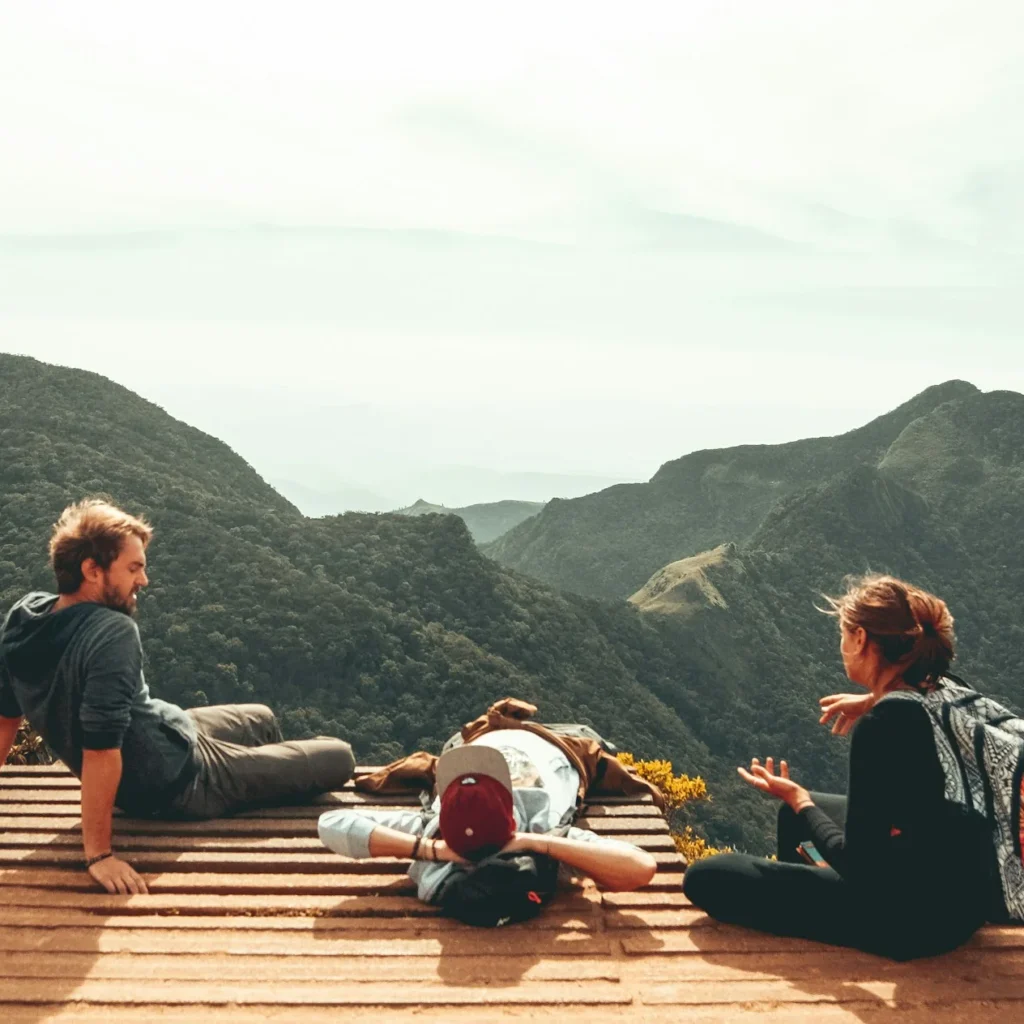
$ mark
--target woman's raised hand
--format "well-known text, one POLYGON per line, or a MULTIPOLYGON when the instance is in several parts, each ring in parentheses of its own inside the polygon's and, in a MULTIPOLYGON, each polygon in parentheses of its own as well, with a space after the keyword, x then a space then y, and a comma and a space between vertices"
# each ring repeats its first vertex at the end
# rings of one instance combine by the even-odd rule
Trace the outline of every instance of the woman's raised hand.
POLYGON ((779 774, 775 774, 775 763, 773 757, 768 757, 764 765, 756 758, 752 759, 749 771, 740 766, 737 770, 744 781, 765 793, 787 803, 795 812, 813 804, 809 792, 790 779, 788 765, 785 760, 779 761, 779 774))
POLYGON ((821 698, 819 702, 822 709, 820 724, 827 724, 831 719, 835 718, 831 731, 833 735, 846 735, 852 728, 858 718, 874 706, 876 699, 872 693, 862 695, 852 694, 834 694, 821 698))

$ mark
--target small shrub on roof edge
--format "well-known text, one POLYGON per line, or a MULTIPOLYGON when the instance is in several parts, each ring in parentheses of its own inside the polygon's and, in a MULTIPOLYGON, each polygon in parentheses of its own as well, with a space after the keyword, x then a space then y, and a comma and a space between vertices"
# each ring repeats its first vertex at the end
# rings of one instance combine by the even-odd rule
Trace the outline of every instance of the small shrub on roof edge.
POLYGON ((667 760, 637 760, 631 753, 619 753, 618 760, 632 769, 641 777, 657 786, 666 797, 667 805, 667 816, 670 826, 670 834, 679 852, 691 863, 702 858, 732 851, 729 847, 714 847, 696 833, 691 824, 685 824, 679 820, 679 813, 688 803, 711 800, 704 779, 698 776, 692 778, 685 774, 674 775, 672 762, 667 760))

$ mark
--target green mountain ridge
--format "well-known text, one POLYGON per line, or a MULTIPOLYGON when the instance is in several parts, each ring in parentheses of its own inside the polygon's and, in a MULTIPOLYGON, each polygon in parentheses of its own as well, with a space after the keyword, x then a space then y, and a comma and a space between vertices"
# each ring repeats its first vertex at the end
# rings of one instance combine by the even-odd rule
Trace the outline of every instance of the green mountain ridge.
POLYGON ((779 500, 857 464, 876 464, 909 424, 946 402, 979 393, 973 385, 959 380, 929 388, 895 410, 839 437, 807 439, 780 445, 747 446, 696 452, 663 465, 647 484, 619 485, 582 498, 552 501, 536 518, 528 520, 485 548, 487 554, 507 566, 561 588, 592 597, 623 600, 636 591, 659 567, 727 542, 746 543, 779 500))

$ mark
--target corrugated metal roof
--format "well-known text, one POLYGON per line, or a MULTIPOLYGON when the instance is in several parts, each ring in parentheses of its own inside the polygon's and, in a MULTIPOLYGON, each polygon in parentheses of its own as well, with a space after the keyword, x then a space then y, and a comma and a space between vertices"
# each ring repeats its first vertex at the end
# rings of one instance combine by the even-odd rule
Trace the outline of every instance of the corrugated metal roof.
POLYGON ((363 796, 349 788, 310 807, 265 810, 213 822, 175 824, 117 818, 116 845, 148 879, 150 895, 125 897, 99 894, 80 866, 78 782, 59 767, 6 767, 0 780, 0 1020, 5 1022, 190 1020, 409 1021, 497 1021, 551 1019, 577 1010, 589 1021, 871 1021, 897 1014, 906 1022, 1012 1020, 1024 1015, 1024 929, 987 928, 965 949, 937 960, 903 965, 848 951, 718 925, 690 906, 680 890, 682 866, 660 814, 649 802, 606 800, 589 804, 583 823, 597 832, 629 839, 656 854, 660 870, 651 885, 636 894, 602 894, 591 882, 564 894, 535 921, 505 929, 477 930, 440 917, 413 896, 402 860, 347 861, 323 849, 316 836, 316 817, 326 804, 379 806, 409 801, 363 796))

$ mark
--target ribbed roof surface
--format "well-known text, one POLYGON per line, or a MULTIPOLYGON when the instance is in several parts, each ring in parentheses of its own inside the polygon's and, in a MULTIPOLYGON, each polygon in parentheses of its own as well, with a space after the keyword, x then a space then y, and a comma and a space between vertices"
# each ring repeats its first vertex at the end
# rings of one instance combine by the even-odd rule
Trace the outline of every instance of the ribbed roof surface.
POLYGON ((154 1020, 445 1021, 553 1020, 576 1011, 587 1021, 872 1021, 894 1015, 907 1022, 1015 1020, 1024 1015, 1024 929, 988 928, 967 949, 934 961, 900 966, 865 955, 716 925, 688 905, 680 890, 681 866, 663 820, 650 803, 608 800, 589 805, 582 825, 630 840, 654 852, 661 866, 653 884, 638 894, 601 894, 592 884, 564 895, 533 923, 483 931, 443 919, 414 898, 400 860, 346 861, 323 849, 316 837, 316 817, 325 804, 380 806, 408 801, 365 797, 349 789, 322 799, 318 807, 275 809, 214 822, 173 824, 117 818, 116 845, 147 878, 152 894, 125 898, 99 894, 80 866, 78 782, 61 768, 4 768, 0 778, 0 1022, 61 1020, 134 1021, 154 1020))

